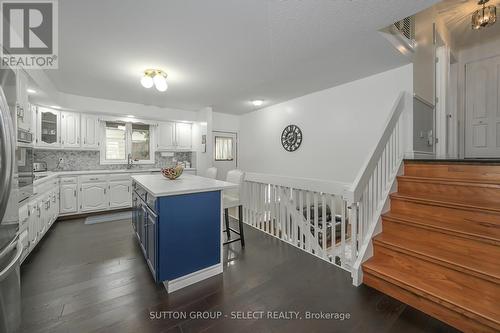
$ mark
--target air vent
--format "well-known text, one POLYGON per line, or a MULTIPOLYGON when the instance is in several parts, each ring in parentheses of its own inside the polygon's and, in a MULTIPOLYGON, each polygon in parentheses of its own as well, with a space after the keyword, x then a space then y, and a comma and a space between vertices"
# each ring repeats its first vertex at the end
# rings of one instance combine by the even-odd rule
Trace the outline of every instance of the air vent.
POLYGON ((401 34, 409 40, 413 42, 415 39, 415 20, 413 16, 405 18, 404 19, 395 23, 394 24, 394 25, 401 34))

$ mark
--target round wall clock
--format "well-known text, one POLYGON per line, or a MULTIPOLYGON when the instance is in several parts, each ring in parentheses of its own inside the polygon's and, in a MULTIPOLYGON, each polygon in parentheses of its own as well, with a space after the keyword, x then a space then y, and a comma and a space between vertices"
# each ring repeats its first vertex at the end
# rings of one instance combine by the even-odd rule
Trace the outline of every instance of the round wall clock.
POLYGON ((284 129, 281 136, 281 142, 282 144, 284 149, 289 152, 293 152, 299 148, 302 142, 303 136, 302 137, 302 132, 298 126, 294 125, 289 125, 284 128, 284 129))

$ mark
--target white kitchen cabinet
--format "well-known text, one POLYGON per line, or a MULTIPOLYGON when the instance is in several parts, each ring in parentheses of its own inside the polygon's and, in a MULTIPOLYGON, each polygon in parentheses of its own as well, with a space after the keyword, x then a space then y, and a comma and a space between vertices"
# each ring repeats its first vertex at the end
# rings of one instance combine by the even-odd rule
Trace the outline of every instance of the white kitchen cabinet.
POLYGON ((60 194, 60 213, 65 214, 78 213, 78 186, 76 182, 72 183, 64 183, 61 179, 60 194))
POLYGON ((157 146, 158 150, 171 150, 175 149, 175 122, 164 122, 159 124, 158 123, 157 132, 157 146))
POLYGON ((108 186, 109 192, 109 208, 116 208, 131 207, 131 180, 125 180, 127 181, 121 180, 123 181, 110 181, 108 186))
POLYGON ((86 114, 81 114, 81 148, 89 150, 99 150, 99 125, 98 116, 94 115, 86 114))
POLYGON ((38 221, 40 214, 39 210, 38 203, 36 200, 28 202, 28 207, 29 212, 28 225, 29 247, 29 251, 30 251, 34 248, 38 241, 39 237, 39 225, 38 221))
POLYGON ((60 123, 61 117, 60 112, 47 108, 41 107, 37 107, 37 134, 36 145, 40 147, 48 147, 61 148, 61 135, 60 130, 61 128, 60 123))
POLYGON ((176 137, 176 147, 177 149, 188 150, 192 148, 192 124, 188 123, 176 123, 175 129, 176 137))
POLYGON ((29 103, 27 90, 28 88, 28 78, 26 73, 22 70, 18 70, 16 75, 17 83, 17 101, 16 106, 17 120, 17 124, 18 128, 34 133, 36 128, 32 122, 32 118, 31 107, 29 103))
POLYGON ((164 122, 157 125, 157 150, 190 150, 192 147, 192 124, 188 123, 172 122, 164 122))
POLYGON ((80 148, 80 114, 73 112, 61 112, 61 146, 64 148, 80 148))
POLYGON ((108 186, 107 182, 100 182, 98 183, 87 183, 81 184, 80 190, 80 211, 82 212, 104 210, 109 208, 108 191, 108 186))

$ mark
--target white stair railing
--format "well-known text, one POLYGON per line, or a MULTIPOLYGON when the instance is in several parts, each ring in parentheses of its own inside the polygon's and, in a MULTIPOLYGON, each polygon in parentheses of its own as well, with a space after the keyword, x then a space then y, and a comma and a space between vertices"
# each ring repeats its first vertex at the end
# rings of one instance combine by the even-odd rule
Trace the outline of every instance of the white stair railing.
POLYGON ((411 131, 407 126, 410 122, 405 118, 412 115, 404 112, 411 100, 408 93, 402 92, 398 97, 391 112, 383 133, 377 145, 369 157, 352 185, 343 183, 256 173, 247 173, 242 191, 243 217, 245 223, 279 239, 351 272, 353 279, 353 284, 358 285, 362 283, 361 264, 372 255, 371 239, 375 235, 378 223, 403 160, 404 152, 410 151, 411 131))
POLYGON ((243 189, 243 216, 246 223, 264 232, 329 262, 350 271, 353 262, 350 252, 350 245, 352 232, 347 218, 345 202, 341 196, 346 184, 321 181, 313 179, 293 178, 272 175, 252 173, 247 173, 243 189))
POLYGON ((362 263, 372 256, 372 238, 376 233, 381 214, 386 206, 388 196, 392 188, 399 170, 400 170, 405 152, 410 149, 406 146, 409 140, 407 136, 411 131, 405 126, 409 123, 405 120, 404 111, 408 101, 408 93, 402 92, 398 97, 388 120, 383 134, 373 152, 358 175, 352 186, 345 187, 344 198, 351 209, 349 219, 352 223, 353 234, 357 235, 357 242, 352 242, 354 248, 352 260, 353 264, 352 270, 353 282, 356 286, 362 283, 362 274, 361 267, 362 263))

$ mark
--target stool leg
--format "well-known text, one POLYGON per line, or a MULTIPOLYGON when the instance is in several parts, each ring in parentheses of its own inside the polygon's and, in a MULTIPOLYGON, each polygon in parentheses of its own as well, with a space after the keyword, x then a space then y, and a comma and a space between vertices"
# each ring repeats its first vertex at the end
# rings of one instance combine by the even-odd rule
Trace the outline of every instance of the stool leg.
POLYGON ((242 205, 239 205, 238 209, 239 227, 241 243, 241 246, 244 247, 245 245, 244 235, 243 224, 243 212, 242 205))
POLYGON ((228 209, 226 209, 228 208, 224 209, 224 213, 226 228, 227 238, 230 239, 230 235, 229 222, 229 218, 228 209))

